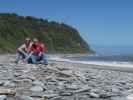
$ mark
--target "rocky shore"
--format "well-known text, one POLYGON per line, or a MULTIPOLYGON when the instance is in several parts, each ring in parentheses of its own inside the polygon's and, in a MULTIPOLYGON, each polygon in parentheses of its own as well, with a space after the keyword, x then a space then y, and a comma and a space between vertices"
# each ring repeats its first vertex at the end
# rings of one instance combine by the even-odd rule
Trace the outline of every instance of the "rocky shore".
POLYGON ((48 66, 47 64, 47 66, 40 64, 36 65, 28 64, 21 64, 23 65, 13 63, 13 57, 9 57, 8 56, 8 61, 3 59, 7 59, 6 57, 0 57, 0 100, 131 100, 127 98, 129 97, 127 96, 132 95, 133 91, 133 73, 122 72, 118 71, 95 69, 88 67, 92 65, 77 64, 64 62, 50 61, 48 66))

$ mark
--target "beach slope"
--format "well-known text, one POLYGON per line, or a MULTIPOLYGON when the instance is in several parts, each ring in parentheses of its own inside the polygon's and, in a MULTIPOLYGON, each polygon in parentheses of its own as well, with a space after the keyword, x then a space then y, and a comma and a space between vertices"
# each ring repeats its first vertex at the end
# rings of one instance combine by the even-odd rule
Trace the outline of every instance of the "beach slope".
POLYGON ((66 62, 62 61, 56 61, 52 60, 50 61, 48 66, 47 66, 40 64, 36 65, 28 64, 16 64, 12 61, 14 61, 14 56, 6 55, 2 55, 4 56, 0 56, 0 98, 5 98, 8 100, 61 100, 128 100, 132 97, 133 89, 133 73, 123 72, 120 71, 121 69, 117 71, 109 70, 107 70, 104 65, 104 67, 100 66, 75 63, 66 62))

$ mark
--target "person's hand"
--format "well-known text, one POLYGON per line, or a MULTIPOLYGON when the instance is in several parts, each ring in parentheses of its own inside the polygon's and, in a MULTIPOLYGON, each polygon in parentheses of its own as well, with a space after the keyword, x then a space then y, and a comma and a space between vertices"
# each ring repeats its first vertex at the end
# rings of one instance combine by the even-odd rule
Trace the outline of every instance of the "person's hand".
POLYGON ((41 57, 42 56, 42 52, 40 52, 38 56, 41 57))
POLYGON ((32 51, 30 54, 29 52, 29 57, 31 57, 33 53, 32 51))

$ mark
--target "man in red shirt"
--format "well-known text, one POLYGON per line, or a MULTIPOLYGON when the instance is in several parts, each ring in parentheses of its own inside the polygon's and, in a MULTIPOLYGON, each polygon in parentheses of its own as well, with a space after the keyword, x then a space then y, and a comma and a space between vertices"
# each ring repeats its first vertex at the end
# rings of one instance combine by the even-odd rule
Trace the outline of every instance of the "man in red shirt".
POLYGON ((33 43, 31 47, 29 52, 29 56, 30 56, 33 64, 37 64, 38 59, 39 60, 43 60, 43 62, 46 66, 48 63, 48 58, 46 54, 46 50, 47 51, 44 45, 44 44, 37 40, 39 39, 35 38, 33 39, 33 43))

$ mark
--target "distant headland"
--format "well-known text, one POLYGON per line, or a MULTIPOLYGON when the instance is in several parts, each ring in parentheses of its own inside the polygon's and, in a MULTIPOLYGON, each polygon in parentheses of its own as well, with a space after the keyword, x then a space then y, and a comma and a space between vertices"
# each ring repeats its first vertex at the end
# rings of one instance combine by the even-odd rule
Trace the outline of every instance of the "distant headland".
POLYGON ((86 41, 82 38, 77 30, 71 26, 68 25, 64 23, 61 23, 53 21, 49 21, 46 19, 38 18, 30 16, 20 16, 15 13, 0 13, 0 53, 12 53, 16 52, 16 48, 22 43, 25 37, 29 37, 31 38, 36 37, 43 41, 44 42, 50 53, 95 53, 90 47, 90 45, 86 43, 86 41))

